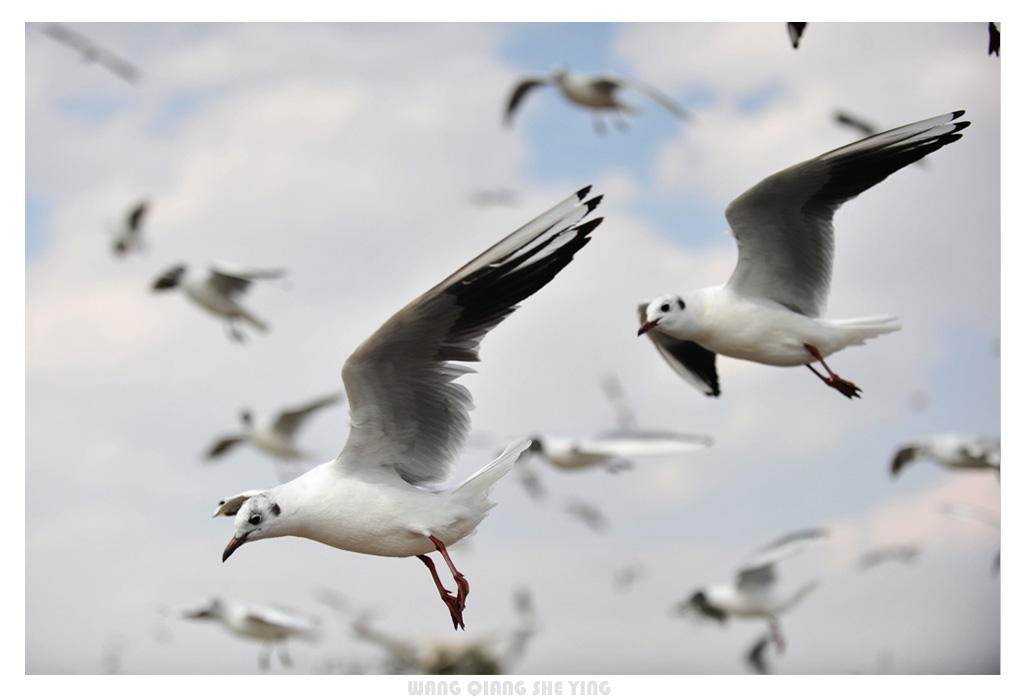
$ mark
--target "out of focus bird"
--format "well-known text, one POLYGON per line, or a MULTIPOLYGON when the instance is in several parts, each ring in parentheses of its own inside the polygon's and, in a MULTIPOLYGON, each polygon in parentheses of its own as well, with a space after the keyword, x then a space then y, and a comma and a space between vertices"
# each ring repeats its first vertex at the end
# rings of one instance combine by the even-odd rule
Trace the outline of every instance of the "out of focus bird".
POLYGON ((989 42, 988 47, 988 55, 995 55, 999 58, 1000 52, 1000 27, 994 22, 988 22, 988 29, 989 42))
POLYGON ((132 251, 140 251, 144 248, 141 232, 142 221, 148 209, 149 203, 145 200, 141 200, 131 209, 115 235, 113 250, 116 256, 123 256, 132 251))
POLYGON ((928 460, 953 470, 995 471, 998 475, 1000 467, 1000 442, 997 438, 982 436, 967 436, 949 433, 943 433, 923 437, 901 444, 891 462, 890 471, 892 476, 896 478, 903 469, 916 460, 928 460))
POLYGON ((730 203, 725 212, 740 252, 736 268, 726 284, 642 301, 638 308, 640 322, 639 335, 647 334, 660 354, 679 375, 709 396, 721 395, 715 357, 719 354, 774 366, 806 366, 826 384, 848 398, 859 397, 860 388, 834 373, 824 358, 847 347, 899 329, 897 318, 888 315, 839 320, 821 319, 830 288, 834 248, 833 214, 841 205, 902 168, 961 138, 961 132, 970 122, 956 120, 965 112, 957 111, 866 138, 791 167, 766 178, 730 203), (819 362, 828 375, 813 368, 819 362))
POLYGON ((188 275, 186 265, 180 264, 168 269, 153 284, 153 291, 163 291, 180 287, 188 298, 207 311, 226 319, 229 336, 236 341, 244 341, 246 337, 239 326, 244 321, 261 331, 268 331, 268 325, 238 303, 238 299, 255 280, 279 279, 287 273, 281 269, 263 270, 211 262, 205 275, 188 275))
POLYGON ((782 590, 777 580, 776 565, 822 541, 829 534, 823 529, 811 529, 792 533, 784 536, 758 551, 749 562, 739 569, 733 582, 713 585, 697 590, 685 601, 677 605, 675 609, 678 614, 696 613, 723 623, 730 617, 763 619, 768 621, 771 636, 780 652, 784 645, 778 617, 792 608, 817 587, 817 581, 812 581, 789 593, 782 590))
POLYGON ((303 460, 312 458, 312 456, 299 450, 294 441, 296 433, 310 416, 321 409, 338 403, 344 398, 343 393, 336 393, 297 407, 281 410, 272 421, 265 423, 254 423, 252 414, 248 409, 241 411, 242 432, 220 437, 206 454, 207 459, 213 459, 223 455, 240 443, 247 442, 273 457, 286 460, 295 459, 303 460))
POLYGON ((639 113, 639 108, 621 99, 620 94, 624 89, 638 92, 657 102, 680 119, 685 120, 692 118, 690 114, 666 95, 635 79, 612 74, 596 75, 585 75, 571 71, 561 66, 556 66, 551 74, 529 76, 522 79, 515 86, 506 107, 504 121, 506 126, 511 125, 514 113, 521 105, 527 94, 542 86, 555 86, 569 103, 592 111, 595 130, 604 131, 604 124, 600 116, 607 114, 614 118, 620 129, 625 127, 624 115, 639 113))
POLYGON ((62 24, 53 23, 45 26, 42 31, 52 38, 79 52, 86 62, 93 62, 104 67, 123 79, 130 83, 135 83, 141 78, 141 72, 132 64, 108 50, 100 46, 84 35, 62 24))
POLYGON ((319 622, 316 618, 273 606, 248 605, 228 602, 214 597, 180 611, 184 619, 217 621, 234 636, 263 642, 263 648, 259 656, 259 666, 264 670, 269 669, 271 656, 275 648, 283 665, 291 668, 292 662, 285 643, 290 637, 314 642, 319 637, 319 622))
POLYGON ((794 49, 798 48, 801 37, 808 23, 806 22, 787 22, 787 31, 792 45, 794 49))
POLYGON ((765 654, 772 640, 772 635, 770 632, 762 635, 750 648, 745 656, 747 664, 758 674, 766 675, 771 673, 765 654))
POLYGON ((862 572, 884 563, 893 562, 908 564, 914 562, 920 554, 920 549, 917 545, 903 544, 893 544, 872 549, 858 556, 857 565, 862 572))
POLYGON ((566 501, 564 507, 566 512, 580 521, 596 532, 602 532, 606 530, 608 525, 607 519, 601 510, 595 505, 578 498, 571 498, 566 501))

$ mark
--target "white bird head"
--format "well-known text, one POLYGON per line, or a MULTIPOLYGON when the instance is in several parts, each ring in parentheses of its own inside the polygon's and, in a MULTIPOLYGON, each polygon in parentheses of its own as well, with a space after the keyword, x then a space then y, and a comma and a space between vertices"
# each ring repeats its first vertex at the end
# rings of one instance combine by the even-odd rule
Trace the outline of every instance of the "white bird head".
POLYGON ((240 546, 249 541, 282 536, 290 534, 282 523, 282 509, 276 501, 272 491, 263 491, 245 500, 241 505, 235 517, 235 532, 224 551, 222 561, 226 561, 240 546))
POLYGON ((682 298, 675 294, 668 294, 655 299, 648 304, 645 311, 645 319, 638 331, 638 337, 657 327, 671 329, 674 336, 680 337, 687 328, 697 329, 697 316, 682 298))

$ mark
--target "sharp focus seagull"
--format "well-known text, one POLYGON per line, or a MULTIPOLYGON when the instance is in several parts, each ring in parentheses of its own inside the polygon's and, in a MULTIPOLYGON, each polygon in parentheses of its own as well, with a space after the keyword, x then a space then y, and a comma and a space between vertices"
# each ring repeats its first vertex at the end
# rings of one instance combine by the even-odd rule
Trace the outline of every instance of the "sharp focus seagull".
POLYGON ((549 75, 528 76, 519 81, 511 94, 504 116, 505 125, 510 126, 515 112, 527 94, 542 86, 551 85, 558 87, 562 95, 571 103, 593 111, 595 128, 599 131, 603 130, 603 123, 600 119, 600 113, 608 113, 615 116, 620 127, 626 125, 622 115, 640 112, 638 108, 620 99, 619 93, 625 89, 641 93, 660 104, 680 119, 687 120, 692 116, 664 94, 637 80, 611 74, 593 76, 580 74, 559 66, 549 75))
POLYGON ((718 354, 775 366, 806 365, 828 385, 849 398, 859 397, 860 388, 832 372, 823 359, 839 350, 900 328, 894 316, 878 316, 839 320, 821 319, 830 285, 834 247, 832 217, 838 207, 905 166, 959 139, 969 122, 956 120, 965 113, 958 111, 877 134, 796 165, 768 177, 730 203, 725 212, 739 249, 738 264, 727 284, 643 301, 638 308, 641 326, 637 334, 646 334, 673 369, 711 397, 721 394, 715 361, 718 354), (828 374, 820 374, 812 363, 819 362, 828 374))
POLYGON ((892 477, 896 477, 903 468, 917 459, 927 459, 953 470, 994 470, 998 475, 1000 468, 1000 441, 996 438, 980 436, 964 436, 956 434, 935 434, 910 441, 900 446, 891 463, 890 469, 892 477))
POLYGON ((118 56, 100 46, 82 34, 62 24, 50 24, 43 28, 44 33, 82 54, 83 59, 87 62, 94 62, 106 68, 128 82, 133 83, 137 82, 141 74, 137 68, 118 56))
POLYGON ((473 532, 492 506, 486 497, 497 480, 506 475, 529 442, 524 439, 507 447, 499 457, 453 489, 440 489, 435 486, 448 475, 469 428, 470 392, 455 381, 470 369, 452 362, 477 362, 480 341, 524 300, 549 283, 587 243, 600 218, 583 221, 600 202, 600 195, 589 199, 587 186, 514 232, 393 315, 348 358, 341 372, 349 402, 351 427, 346 444, 337 457, 274 489, 229 499, 217 510, 229 516, 236 505, 235 531, 222 556, 225 561, 246 542, 281 536, 302 536, 343 550, 381 556, 418 557, 428 568, 456 628, 465 627, 462 616, 470 586, 448 556, 447 548, 473 532), (458 585, 454 595, 443 587, 428 552, 439 551, 458 585))
POLYGON ((693 611, 724 623, 728 617, 761 618, 768 620, 772 637, 781 652, 783 641, 777 616, 789 610, 816 588, 818 582, 811 582, 786 595, 778 588, 775 568, 776 564, 797 554, 826 537, 828 532, 822 529, 810 529, 789 534, 764 547, 745 565, 739 570, 735 582, 715 585, 697 591, 688 600, 677 605, 676 610, 681 614, 693 611))
POLYGON ((298 430, 311 415, 323 408, 336 404, 342 400, 343 394, 337 393, 313 401, 305 405, 280 411, 272 421, 265 424, 254 424, 251 412, 247 410, 242 411, 243 432, 221 437, 209 450, 206 455, 208 460, 221 456, 240 443, 248 442, 275 458, 284 459, 308 459, 312 456, 299 450, 293 441, 298 430))
POLYGON ((317 619, 273 606, 252 606, 226 602, 218 598, 211 598, 181 612, 182 618, 214 620, 222 624, 224 628, 237 637, 264 641, 264 648, 259 658, 259 665, 265 670, 269 668, 270 658, 275 646, 283 665, 290 667, 292 662, 285 645, 286 640, 293 637, 312 641, 318 638, 319 630, 317 619))
POLYGON ((236 341, 245 341, 245 335, 238 326, 243 320, 264 333, 269 329, 268 325, 238 304, 238 297, 246 291, 253 281, 282 278, 286 273, 283 269, 263 270, 216 263, 210 264, 206 274, 198 277, 187 275, 187 267, 182 263, 169 269, 153 283, 153 291, 161 291, 181 287, 187 297, 206 310, 227 320, 229 336, 236 341))
POLYGON ((117 232, 113 247, 115 255, 122 256, 132 251, 140 251, 143 247, 141 232, 142 220, 148 209, 148 201, 142 200, 135 205, 129 212, 122 226, 117 232))

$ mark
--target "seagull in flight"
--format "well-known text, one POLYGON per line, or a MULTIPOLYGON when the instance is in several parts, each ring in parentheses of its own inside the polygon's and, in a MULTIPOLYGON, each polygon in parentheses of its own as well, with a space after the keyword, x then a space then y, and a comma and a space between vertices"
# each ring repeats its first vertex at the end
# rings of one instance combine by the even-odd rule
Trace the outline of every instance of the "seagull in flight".
POLYGON ((512 443, 495 460, 452 489, 440 489, 437 484, 447 477, 469 429, 470 392, 455 380, 471 369, 459 363, 477 361, 480 341, 526 299, 550 282, 587 243, 602 218, 585 220, 598 205, 602 196, 588 197, 591 187, 586 187, 518 229, 396 313, 354 351, 341 371, 350 407, 351 430, 339 456, 271 490, 228 497, 217 512, 234 516, 235 532, 222 554, 225 561, 245 543, 280 536, 300 536, 351 552, 394 557, 416 556, 427 566, 456 629, 465 627, 462 617, 470 584, 454 565, 446 548, 472 533, 493 505, 486 499, 494 483, 509 472, 529 440, 512 443), (455 579, 456 593, 444 589, 429 553, 438 551, 455 579))
POLYGON ((735 581, 710 586, 694 592, 690 598, 676 606, 676 612, 681 615, 694 612, 723 623, 731 616, 746 618, 762 618, 768 621, 772 638, 779 652, 783 649, 784 643, 777 616, 789 610, 817 587, 817 582, 810 582, 789 594, 783 593, 777 586, 776 564, 802 552, 827 537, 828 533, 825 529, 809 529, 788 534, 761 549, 738 571, 735 581))
POLYGON ((227 319, 229 336, 236 341, 244 341, 246 337, 238 326, 243 320, 264 333, 269 329, 267 324, 238 304, 238 297, 246 291, 253 281, 282 278, 286 273, 283 269, 260 270, 213 262, 202 276, 188 275, 186 265, 180 264, 165 271, 153 284, 153 291, 163 291, 181 287, 187 297, 206 310, 227 319))
POLYGON ((625 89, 641 93, 660 104, 682 120, 689 120, 692 116, 667 96, 637 80, 613 74, 597 75, 585 75, 571 71, 558 65, 551 74, 530 76, 521 79, 514 88, 507 104, 504 119, 505 126, 510 126, 515 112, 520 106, 527 95, 538 87, 551 85, 558 87, 563 97, 573 104, 591 110, 594 116, 595 130, 603 131, 604 127, 600 117, 601 113, 609 113, 617 118, 620 128, 625 126, 623 115, 640 111, 637 107, 622 100, 618 94, 625 89))
POLYGON ((142 249, 141 226, 143 218, 147 211, 149 205, 146 200, 141 200, 130 210, 122 226, 116 235, 113 247, 114 254, 121 257, 132 251, 138 251, 142 249))
POLYGON ((82 34, 64 25, 53 23, 44 27, 42 31, 52 38, 81 53, 83 58, 87 62, 94 62, 106 68, 129 83, 136 83, 141 76, 140 70, 127 61, 97 44, 82 34))
POLYGON ((957 111, 877 134, 788 168, 761 181, 730 203, 725 212, 740 251, 736 268, 726 284, 685 293, 664 295, 639 304, 640 335, 648 335, 661 355, 677 373, 710 396, 721 395, 715 361, 718 354, 775 366, 807 366, 827 385, 849 398, 860 397, 861 388, 832 372, 824 358, 847 347, 899 329, 898 319, 890 315, 838 320, 821 319, 829 291, 834 247, 832 217, 839 206, 906 166, 959 139, 970 122, 958 120, 965 112, 957 111), (827 375, 814 368, 813 362, 820 363, 827 375))
POLYGON ((893 478, 899 475, 900 471, 915 460, 926 459, 953 470, 994 470, 998 475, 1000 468, 1000 440, 995 438, 982 436, 965 436, 957 434, 945 433, 931 435, 910 441, 900 446, 891 462, 890 471, 893 478))
POLYGON ((281 459, 309 459, 310 455, 299 450, 294 443, 294 438, 298 430, 311 415, 323 408, 336 404, 342 400, 343 393, 336 393, 295 408, 280 410, 273 421, 263 424, 255 424, 250 411, 246 409, 241 412, 242 432, 220 437, 205 455, 208 460, 218 458, 240 443, 248 442, 271 456, 281 459))
POLYGON ((285 644, 287 639, 294 637, 312 641, 318 638, 319 624, 315 618, 272 606, 247 605, 229 602, 213 597, 181 611, 182 617, 186 619, 217 621, 232 634, 241 638, 264 641, 264 649, 259 656, 259 666, 266 671, 269 667, 271 655, 275 647, 283 664, 288 667, 293 666, 285 644))

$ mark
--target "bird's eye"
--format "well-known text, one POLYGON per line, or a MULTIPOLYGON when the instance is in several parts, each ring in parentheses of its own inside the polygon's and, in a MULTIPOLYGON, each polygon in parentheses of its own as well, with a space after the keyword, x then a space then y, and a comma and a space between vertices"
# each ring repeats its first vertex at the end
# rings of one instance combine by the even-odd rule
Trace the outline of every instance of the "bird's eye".
POLYGON ((667 303, 663 303, 660 308, 661 312, 665 313, 669 312, 671 306, 667 303))
POLYGON ((254 514, 248 518, 248 523, 254 526, 260 524, 262 520, 262 516, 259 514, 254 514))
POLYGON ((676 300, 681 310, 685 309, 685 304, 681 298, 676 300))

